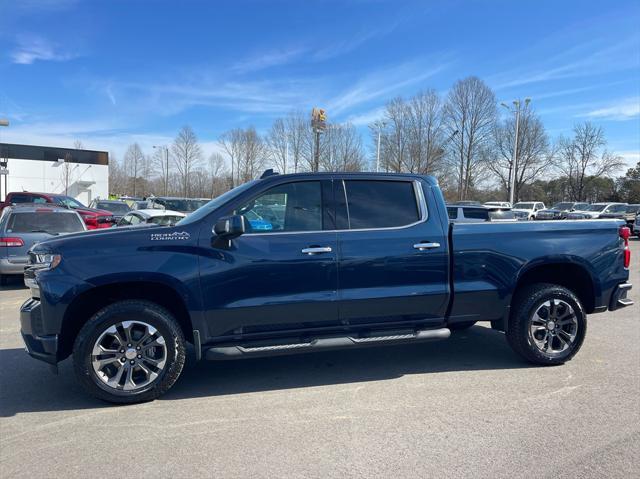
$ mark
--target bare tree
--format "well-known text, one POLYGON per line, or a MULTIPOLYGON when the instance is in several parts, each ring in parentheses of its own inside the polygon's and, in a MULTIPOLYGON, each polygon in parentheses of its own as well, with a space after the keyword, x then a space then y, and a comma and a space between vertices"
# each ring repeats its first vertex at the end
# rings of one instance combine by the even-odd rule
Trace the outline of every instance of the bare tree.
POLYGON ((238 167, 238 177, 241 182, 246 182, 254 179, 261 170, 264 163, 264 155, 266 150, 264 141, 258 134, 254 127, 250 127, 243 132, 242 151, 238 167))
POLYGON ((408 171, 424 174, 429 174, 437 170, 443 155, 442 149, 444 141, 442 118, 442 107, 440 98, 434 90, 429 90, 419 93, 411 98, 407 106, 408 116, 408 134, 409 138, 408 171))
POLYGON ((385 117, 386 127, 381 138, 381 166, 386 171, 399 172, 408 170, 409 134, 408 128, 409 122, 409 108, 407 104, 403 99, 398 97, 386 104, 385 111, 385 117))
POLYGON ((224 157, 219 152, 215 152, 210 155, 208 162, 210 186, 209 196, 212 198, 216 197, 226 191, 225 184, 227 173, 224 157))
POLYGON ((455 170, 458 186, 458 199, 465 199, 481 174, 484 165, 483 154, 487 148, 492 136, 496 114, 496 102, 494 93, 484 82, 476 77, 468 77, 455 83, 448 96, 444 111, 444 119, 447 131, 450 135, 457 131, 451 142, 452 156, 452 164, 456 166, 455 170))
POLYGON ((349 123, 345 124, 333 124, 327 125, 327 129, 321 138, 321 153, 320 162, 321 168, 327 171, 361 171, 364 164, 364 156, 361 138, 354 126, 349 123))
MULTIPOLYGON (((517 202, 520 198, 520 193, 525 185, 530 184, 537 179, 544 173, 548 172, 554 161, 554 150, 550 143, 542 122, 526 104, 521 110, 518 131, 517 163, 516 167, 514 197, 517 202)), ((513 171, 513 156, 515 136, 515 120, 511 114, 508 119, 501 123, 496 123, 494 130, 493 143, 486 163, 488 168, 496 175, 503 190, 508 192, 510 188, 510 182, 513 171)))
POLYGON ((75 149, 82 150, 84 149, 84 146, 81 140, 76 139, 73 144, 73 148, 75 149))
POLYGON ((289 150, 289 133, 287 129, 287 124, 285 120, 279 118, 274 121, 266 139, 269 156, 274 166, 279 172, 284 174, 287 173, 287 166, 289 150))
POLYGON ((179 132, 172 146, 172 156, 182 184, 182 194, 185 198, 189 196, 189 181, 192 170, 197 169, 200 165, 202 158, 202 152, 197 140, 197 138, 190 126, 184 126, 179 132))
POLYGON ((603 129, 589 122, 575 125, 573 131, 574 135, 572 139, 561 138, 560 143, 560 149, 557 161, 557 168, 567 177, 572 199, 576 201, 583 201, 586 197, 585 192, 589 177, 597 177, 608 176, 622 167, 624 163, 621 158, 606 150, 606 141, 603 129))
POLYGON ((226 132, 221 135, 218 141, 222 148, 229 157, 231 166, 231 187, 233 188, 236 184, 236 177, 239 169, 238 167, 242 153, 242 146, 244 133, 242 129, 237 128, 226 132))
POLYGON ((288 138, 290 163, 289 167, 294 173, 298 172, 307 148, 309 139, 312 135, 311 129, 308 122, 305 117, 301 112, 293 112, 285 120, 286 129, 288 138))
POLYGON ((154 152, 151 161, 151 165, 154 171, 155 172, 159 172, 159 178, 163 184, 160 185, 156 185, 156 189, 163 192, 164 195, 168 195, 169 187, 169 176, 171 172, 170 152, 169 148, 163 146, 154 148, 154 152))
POLYGON ((138 184, 138 179, 143 168, 144 155, 138 143, 133 143, 128 147, 124 157, 124 169, 132 184, 132 193, 134 197, 137 196, 138 190, 137 188, 138 184))

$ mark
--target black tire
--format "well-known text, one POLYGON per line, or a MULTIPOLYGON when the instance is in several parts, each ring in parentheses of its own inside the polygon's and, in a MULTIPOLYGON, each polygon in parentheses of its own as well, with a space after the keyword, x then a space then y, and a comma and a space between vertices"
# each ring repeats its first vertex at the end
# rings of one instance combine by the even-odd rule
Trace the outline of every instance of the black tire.
MULTIPOLYGON (((537 283, 526 287, 517 293, 512 306, 508 330, 506 334, 508 342, 515 352, 531 363, 539 365, 557 365, 562 364, 572 359, 582 346, 586 334, 587 326, 586 314, 580 301, 574 293, 566 288, 558 285, 545 283, 537 283), (555 353, 552 346, 550 354, 545 352, 536 344, 531 332, 532 317, 544 307, 544 303, 552 301, 566 308, 561 302, 569 305, 573 310, 571 318, 575 317, 575 337, 565 350, 555 353)), ((552 344, 562 344, 555 340, 551 339, 552 344)), ((562 340, 566 343, 565 339, 569 335, 563 335, 562 340)), ((548 336, 549 332, 542 330, 548 336)))
POLYGON ((470 321, 466 322, 462 322, 449 324, 448 327, 451 331, 457 331, 464 330, 468 329, 476 324, 476 321, 470 321))
POLYGON ((178 323, 168 311, 154 303, 141 300, 127 300, 114 303, 97 312, 81 329, 74 343, 73 352, 73 360, 75 373, 80 383, 89 394, 108 402, 124 404, 138 403, 154 400, 169 390, 177 380, 181 373, 185 363, 186 351, 184 335, 178 323), (95 343, 107 329, 124 321, 143 321, 155 328, 165 341, 165 360, 163 368, 149 384, 142 388, 131 391, 118 390, 109 386, 99 378, 92 365, 92 351, 95 343))

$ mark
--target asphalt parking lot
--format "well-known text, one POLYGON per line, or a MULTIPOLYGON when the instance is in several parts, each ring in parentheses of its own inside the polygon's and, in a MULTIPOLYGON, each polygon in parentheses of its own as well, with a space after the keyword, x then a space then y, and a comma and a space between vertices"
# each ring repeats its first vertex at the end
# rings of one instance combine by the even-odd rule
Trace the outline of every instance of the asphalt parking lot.
POLYGON ((18 309, 29 293, 18 280, 0 291, 0 477, 102 477, 114 474, 130 477, 547 477, 634 477, 640 467, 640 240, 632 240, 633 307, 616 312, 591 316, 586 342, 576 358, 562 367, 542 368, 526 364, 510 350, 502 334, 478 325, 443 342, 229 362, 193 362, 193 355, 181 379, 166 396, 149 404, 115 407, 87 397, 74 380, 70 360, 61 364, 59 376, 52 375, 47 366, 25 355, 19 334, 18 309))

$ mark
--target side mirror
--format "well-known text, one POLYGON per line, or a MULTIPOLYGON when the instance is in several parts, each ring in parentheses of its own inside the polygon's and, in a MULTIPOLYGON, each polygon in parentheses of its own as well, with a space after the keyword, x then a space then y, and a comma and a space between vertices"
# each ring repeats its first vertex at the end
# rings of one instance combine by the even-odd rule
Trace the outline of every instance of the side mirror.
POLYGON ((246 232, 246 221, 244 216, 240 215, 234 215, 232 216, 224 217, 219 219, 214 226, 213 231, 218 237, 226 239, 232 239, 238 237, 246 232))

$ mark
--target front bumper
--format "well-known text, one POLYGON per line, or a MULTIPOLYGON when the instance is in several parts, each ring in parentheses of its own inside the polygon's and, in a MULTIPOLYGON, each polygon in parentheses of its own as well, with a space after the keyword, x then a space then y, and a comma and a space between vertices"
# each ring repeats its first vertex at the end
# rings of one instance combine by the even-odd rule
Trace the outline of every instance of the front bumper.
POLYGON ((30 298, 20 307, 21 334, 25 343, 28 354, 35 358, 55 365, 57 361, 58 339, 58 335, 39 335, 38 332, 42 330, 42 310, 40 301, 36 299, 30 298))
POLYGON ((633 301, 629 298, 627 296, 628 291, 632 288, 632 283, 622 283, 617 286, 614 290, 609 304, 609 310, 612 311, 625 307, 633 305, 633 301))

